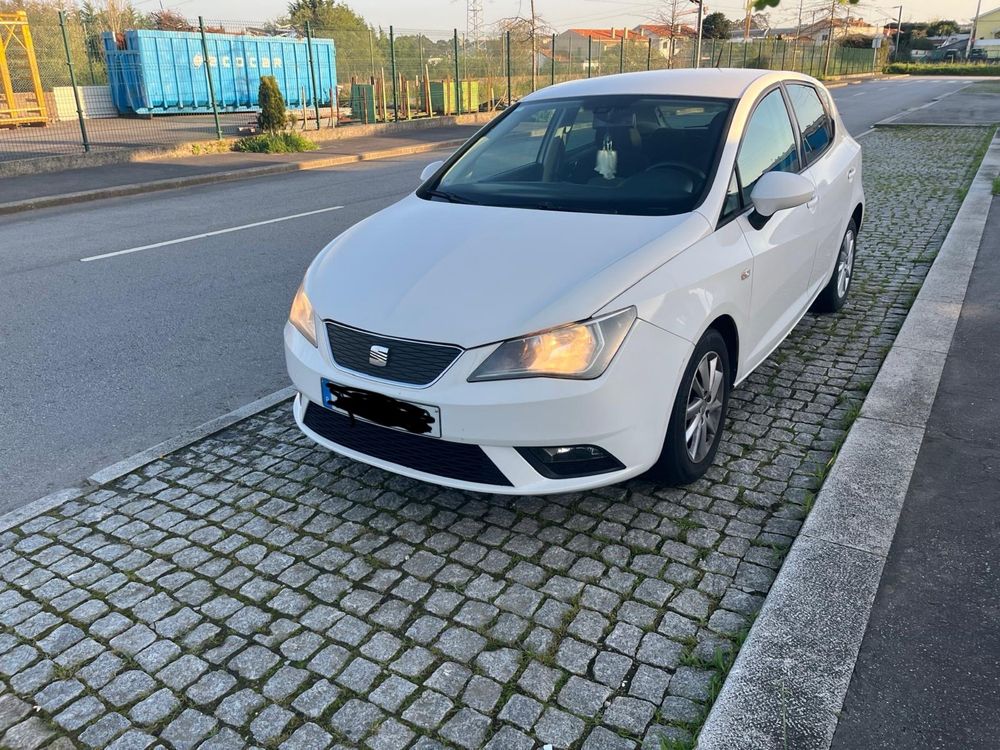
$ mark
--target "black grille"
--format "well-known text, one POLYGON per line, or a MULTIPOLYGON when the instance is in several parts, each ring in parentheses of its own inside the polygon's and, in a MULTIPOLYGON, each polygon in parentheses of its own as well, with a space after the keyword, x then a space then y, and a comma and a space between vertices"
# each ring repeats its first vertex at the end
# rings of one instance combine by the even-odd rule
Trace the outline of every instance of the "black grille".
POLYGON ((303 421, 308 428, 329 441, 366 455, 433 475, 464 481, 490 485, 511 486, 511 484, 479 446, 445 441, 382 427, 358 420, 351 421, 349 417, 309 402, 303 421))
POLYGON ((391 381, 414 385, 426 385, 434 381, 461 353, 463 349, 452 345, 436 344, 386 337, 351 328, 327 321, 326 326, 334 360, 341 366, 347 369, 391 381), (387 364, 383 366, 374 365, 369 362, 370 351, 373 344, 389 349, 387 364))

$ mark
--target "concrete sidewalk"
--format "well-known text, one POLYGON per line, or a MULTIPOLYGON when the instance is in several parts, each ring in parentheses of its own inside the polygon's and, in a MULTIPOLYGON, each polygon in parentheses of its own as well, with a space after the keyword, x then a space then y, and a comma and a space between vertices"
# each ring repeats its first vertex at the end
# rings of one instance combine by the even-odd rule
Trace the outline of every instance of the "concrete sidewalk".
POLYGON ((989 375, 1000 371, 1000 350, 995 346, 1000 314, 994 302, 1000 279, 1000 200, 994 198, 978 255, 893 542, 885 567, 833 744, 835 750, 858 748, 995 748, 1000 731, 1000 632, 997 628, 998 602, 996 575, 1000 567, 1000 402, 989 375))
POLYGON ((53 205, 215 182, 314 168, 322 168, 355 161, 390 157, 460 145, 479 129, 481 125, 456 125, 437 128, 414 129, 408 132, 336 140, 322 143, 317 151, 291 154, 254 154, 233 152, 90 167, 30 175, 10 177, 0 180, 0 215, 53 205))

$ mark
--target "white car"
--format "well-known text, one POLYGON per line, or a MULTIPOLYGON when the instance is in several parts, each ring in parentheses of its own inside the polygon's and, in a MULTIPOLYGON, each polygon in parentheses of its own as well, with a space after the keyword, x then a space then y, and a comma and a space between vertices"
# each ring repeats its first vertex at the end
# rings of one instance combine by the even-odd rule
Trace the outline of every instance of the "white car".
POLYGON ((845 304, 864 205, 860 146, 847 132, 826 89, 816 80, 796 73, 727 69, 640 72, 568 82, 535 92, 491 122, 446 161, 428 165, 416 192, 352 227, 319 252, 295 297, 284 335, 288 371, 295 387, 294 416, 305 435, 334 452, 396 473, 456 488, 506 494, 545 494, 608 485, 645 473, 658 481, 684 484, 702 475, 713 462, 723 429, 730 391, 778 346, 807 310, 835 311, 845 304))

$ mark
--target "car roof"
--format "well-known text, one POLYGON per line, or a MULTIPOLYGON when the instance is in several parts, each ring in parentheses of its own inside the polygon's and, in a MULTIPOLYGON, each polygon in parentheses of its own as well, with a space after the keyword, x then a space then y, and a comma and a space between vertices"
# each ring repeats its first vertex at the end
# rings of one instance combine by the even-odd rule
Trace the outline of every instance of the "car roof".
POLYGON ((582 96, 625 94, 696 96, 738 99, 754 83, 764 78, 779 80, 812 80, 805 76, 793 72, 755 69, 712 68, 636 72, 575 80, 546 87, 523 97, 521 101, 538 101, 553 98, 568 98, 582 96))

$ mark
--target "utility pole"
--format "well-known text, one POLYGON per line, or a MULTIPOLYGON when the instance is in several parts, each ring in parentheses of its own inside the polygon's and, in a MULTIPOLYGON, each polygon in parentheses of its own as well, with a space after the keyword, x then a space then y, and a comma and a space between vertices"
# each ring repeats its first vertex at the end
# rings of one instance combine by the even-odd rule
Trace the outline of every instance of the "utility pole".
POLYGON ((744 43, 748 42, 750 38, 751 22, 751 17, 753 6, 753 0, 747 0, 746 9, 746 13, 744 23, 744 43))
POLYGON ((976 14, 973 20, 967 45, 965 58, 968 60, 970 56, 972 48, 974 45, 976 31, 981 8, 981 0, 977 0, 977 5, 976 14))
POLYGON ((830 22, 829 26, 825 61, 824 66, 824 77, 828 75, 829 71, 829 66, 832 49, 833 39, 835 31, 835 13, 837 4, 837 0, 831 0, 830 17, 830 22))
POLYGON ((696 48, 696 53, 695 68, 700 68, 701 62, 701 55, 703 31, 703 0, 692 0, 697 3, 698 7, 697 37, 696 48))
POLYGON ((467 37, 472 40, 474 46, 477 50, 481 49, 483 33, 482 28, 483 4, 483 0, 467 0, 467 37))
POLYGON ((804 0, 799 0, 798 20, 797 23, 795 39, 797 41, 801 33, 802 20, 803 4, 804 0))
POLYGON ((536 23, 535 0, 530 0, 530 12, 531 14, 530 25, 532 61, 531 76, 531 90, 535 91, 537 87, 538 57, 537 52, 536 23))
POLYGON ((896 6, 899 11, 898 15, 896 37, 896 42, 893 51, 893 62, 897 62, 900 42, 901 26, 901 20, 903 5, 896 6))

